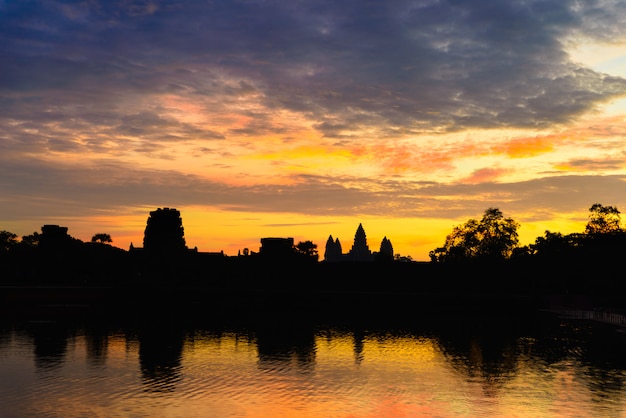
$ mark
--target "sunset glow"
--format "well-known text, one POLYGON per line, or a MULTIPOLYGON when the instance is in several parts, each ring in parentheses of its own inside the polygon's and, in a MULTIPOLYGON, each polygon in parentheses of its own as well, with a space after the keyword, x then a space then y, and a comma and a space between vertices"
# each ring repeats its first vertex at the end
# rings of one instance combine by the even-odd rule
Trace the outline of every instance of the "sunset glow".
POLYGON ((396 252, 426 261, 429 251, 441 245, 453 227, 493 206, 521 223, 520 244, 530 243, 546 231, 583 232, 589 207, 596 202, 626 210, 626 6, 625 2, 523 1, 457 4, 449 1, 356 2, 179 2, 158 0, 118 2, 0 2, 0 229, 26 236, 46 224, 64 224, 72 236, 88 241, 94 233, 109 232, 115 246, 141 245, 148 212, 162 206, 181 210, 188 247, 234 255, 242 248, 257 250, 261 236, 288 236, 317 243, 321 251, 330 233, 348 247, 359 223, 363 223, 371 249, 377 251, 382 237, 389 237, 396 252))

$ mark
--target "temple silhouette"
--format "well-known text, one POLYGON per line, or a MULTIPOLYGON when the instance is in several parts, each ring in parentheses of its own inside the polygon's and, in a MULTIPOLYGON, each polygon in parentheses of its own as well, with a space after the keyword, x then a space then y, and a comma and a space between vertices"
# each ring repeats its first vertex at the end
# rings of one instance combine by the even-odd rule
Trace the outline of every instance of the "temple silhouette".
MULTIPOLYGON (((131 243, 128 252, 136 257, 147 256, 161 258, 193 253, 206 260, 227 257, 223 251, 217 252, 199 252, 197 248, 188 248, 185 241, 183 223, 181 213, 176 208, 163 207, 150 212, 146 224, 143 241, 143 247, 138 247, 131 243)), ((352 246, 347 253, 343 253, 342 246, 340 240, 330 235, 326 243, 323 261, 328 263, 339 262, 369 262, 394 259, 394 251, 391 241, 385 236, 382 240, 378 251, 371 251, 367 241, 367 235, 361 222, 356 230, 352 246)), ((298 251, 298 247, 301 243, 295 244, 293 237, 265 237, 260 239, 260 246, 258 251, 251 251, 247 248, 237 254, 236 258, 247 257, 278 261, 288 261, 299 255, 305 255, 298 251)), ((41 229, 40 242, 41 248, 62 248, 73 242, 79 242, 68 234, 68 228, 57 225, 45 225, 41 229)), ((318 246, 307 241, 314 249, 318 246)))
POLYGON ((184 236, 184 231, 181 214, 177 209, 167 207, 162 209, 160 208, 150 213, 144 234, 143 246, 145 250, 157 253, 165 253, 180 252, 186 250, 187 248, 184 236))
POLYGON ((394 255, 393 251, 393 247, 390 240, 385 236, 381 242, 380 249, 378 252, 372 252, 367 243, 367 237, 364 229, 361 222, 356 230, 353 245, 347 254, 342 254, 342 247, 339 238, 334 239, 331 234, 326 243, 324 261, 329 262, 351 261, 352 262, 369 262, 379 260, 393 260, 394 255))
MULTIPOLYGON (((376 294, 379 299, 381 292, 409 294, 443 292, 462 294, 481 293, 492 295, 526 295, 536 303, 543 303, 543 298, 559 305, 621 306, 626 283, 620 274, 626 243, 626 231, 598 232, 564 235, 549 232, 527 248, 516 248, 511 257, 499 259, 477 257, 446 262, 420 262, 395 254, 391 241, 385 235, 377 251, 369 245, 363 224, 359 223, 349 250, 345 252, 339 237, 328 235, 321 263, 316 244, 308 240, 297 242, 291 237, 260 237, 260 247, 252 251, 247 248, 232 257, 221 252, 207 252, 187 247, 181 213, 177 209, 165 207, 149 212, 141 248, 131 245, 128 250, 117 248, 104 239, 85 242, 71 236, 65 226, 46 224, 37 232, 18 240, 14 234, 4 231, 4 247, 0 246, 0 264, 3 268, 0 284, 6 287, 2 301, 20 301, 21 286, 35 286, 28 292, 54 301, 55 306, 72 306, 72 293, 81 288, 81 301, 130 300, 150 303, 162 289, 165 296, 175 295, 171 288, 185 294, 179 301, 195 298, 207 302, 200 292, 189 292, 188 289, 202 289, 214 292, 248 293, 257 297, 260 292, 296 292, 299 296, 293 304, 318 303, 302 299, 302 295, 344 293, 376 294), (59 288, 53 292, 40 286, 69 286, 67 291, 59 288), (565 296, 554 299, 553 294, 565 296)), ((344 299, 329 297, 323 303, 341 305, 344 299)), ((285 303, 281 295, 269 302, 285 303)), ((436 304, 430 299, 421 303, 436 304)))

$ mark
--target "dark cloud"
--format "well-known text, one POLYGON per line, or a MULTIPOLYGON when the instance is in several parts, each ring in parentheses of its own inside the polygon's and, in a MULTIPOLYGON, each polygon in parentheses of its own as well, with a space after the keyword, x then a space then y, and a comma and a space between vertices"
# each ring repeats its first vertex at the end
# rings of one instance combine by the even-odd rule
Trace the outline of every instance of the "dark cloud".
POLYGON ((152 142, 164 142, 187 140, 192 138, 205 139, 224 139, 223 135, 212 131, 194 127, 190 125, 181 123, 174 119, 161 116, 156 112, 143 111, 142 112, 122 117, 119 125, 115 126, 112 130, 112 135, 118 135, 143 138, 148 139, 152 142))
MULTIPOLYGON (((233 97, 252 93, 261 94, 266 106, 302 112, 318 120, 317 128, 328 135, 339 137, 344 130, 366 127, 403 127, 407 132, 429 130, 442 125, 450 130, 464 127, 539 126, 567 121, 607 99, 626 93, 626 80, 597 73, 570 61, 565 48, 570 37, 606 40, 621 36, 626 14, 624 1, 505 1, 473 2, 449 0, 380 2, 359 0, 286 2, 277 0, 196 2, 172 1, 87 2, 31 1, 5 3, 0 19, 0 92, 5 96, 17 92, 26 97, 44 94, 57 100, 105 103, 121 95, 162 92, 233 97), (237 84, 223 84, 218 74, 225 74, 237 84)), ((81 114, 87 121, 101 113, 98 104, 94 112, 81 114)), ((19 102, 8 106, 9 112, 21 116, 19 102)), ((121 115, 109 115, 119 122, 121 115)))
POLYGON ((626 167, 626 161, 624 158, 624 153, 619 153, 622 154, 614 158, 614 156, 601 159, 574 159, 562 164, 570 168, 583 171, 594 171, 621 170, 626 167))

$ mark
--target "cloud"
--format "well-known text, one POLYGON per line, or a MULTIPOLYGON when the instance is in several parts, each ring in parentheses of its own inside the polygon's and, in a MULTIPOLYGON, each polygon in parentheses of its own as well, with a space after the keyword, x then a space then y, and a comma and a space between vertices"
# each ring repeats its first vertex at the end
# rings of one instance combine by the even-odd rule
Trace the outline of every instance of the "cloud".
POLYGON ((205 139, 225 139, 224 135, 207 129, 202 129, 189 124, 183 123, 173 118, 160 116, 157 112, 152 112, 144 111, 139 113, 128 115, 121 118, 120 124, 112 128, 111 136, 120 136, 139 137, 144 139, 148 139, 151 143, 160 142, 181 141, 198 138, 205 139))
MULTIPOLYGON (((327 1, 287 3, 281 1, 247 2, 97 2, 72 6, 52 1, 8 4, 0 20, 3 45, 0 49, 0 91, 4 97, 18 92, 25 100, 44 95, 60 103, 70 102, 88 103, 93 112, 75 108, 76 116, 94 124, 103 112, 118 123, 127 109, 115 107, 116 101, 156 92, 233 98, 253 92, 265 109, 283 109, 307 115, 324 135, 340 138, 355 131, 376 130, 382 135, 396 132, 417 133, 442 129, 451 131, 469 127, 545 127, 555 123, 564 123, 605 101, 626 93, 626 80, 598 73, 570 61, 565 49, 569 38, 613 39, 624 36, 621 29, 626 22, 623 1, 582 3, 573 1, 423 2, 327 1), (224 83, 221 74, 227 74, 232 83, 224 83)), ((25 117, 14 104, 7 106, 17 119, 25 117)), ((146 111, 146 103, 138 103, 135 115, 146 111)), ((233 129, 260 129, 253 126, 233 129)))
POLYGON ((465 178, 460 180, 461 183, 476 184, 478 183, 493 182, 497 181, 498 178, 511 171, 506 169, 500 168, 481 168, 483 169, 476 170, 469 176, 465 178))
POLYGON ((626 208, 626 176, 557 176, 513 183, 489 182, 458 184, 391 180, 381 181, 364 178, 296 175, 289 184, 262 184, 243 186, 234 186, 179 172, 162 170, 144 170, 107 162, 82 166, 76 164, 61 166, 42 161, 16 162, 3 159, 0 169, 0 202, 4 219, 8 221, 32 217, 61 216, 91 216, 98 213, 114 211, 121 214, 129 208, 148 207, 205 207, 244 212, 290 213, 302 215, 345 216, 363 215, 394 218, 419 217, 448 219, 474 215, 493 205, 509 212, 526 214, 565 213, 583 210, 596 201, 626 208))
MULTIPOLYGON (((571 211, 596 202, 623 204, 624 176, 572 176, 543 172, 538 179, 506 184, 496 168, 475 171, 465 184, 450 183, 452 174, 466 158, 528 158, 550 153, 563 145, 594 142, 595 154, 556 156, 533 167, 566 170, 618 171, 624 167, 613 151, 625 133, 623 117, 585 125, 576 118, 626 93, 626 79, 597 72, 572 61, 567 52, 570 44, 582 40, 608 41, 625 39, 626 1, 513 0, 496 2, 331 0, 288 2, 278 0, 197 2, 157 1, 91 2, 32 1, 3 3, 0 24, 0 199, 4 219, 54 214, 78 214, 142 207, 194 205, 242 211, 335 215, 366 214, 395 217, 441 217, 478 216, 486 207, 506 205, 506 209, 529 213, 571 211), (479 128, 530 128, 530 132, 493 140, 479 128), (219 180, 224 175, 247 174, 258 184, 237 185, 219 180), (324 160, 339 163, 325 171, 324 160)), ((496 167, 509 167, 500 159, 496 167)))
POLYGON ((604 158, 590 159, 592 158, 584 159, 575 159, 555 165, 559 170, 575 172, 601 172, 623 170, 626 168, 626 153, 622 152, 620 156, 617 157, 613 156, 608 156, 604 158))
POLYGON ((563 141, 565 137, 561 135, 560 136, 554 135, 541 135, 528 138, 515 138, 503 144, 493 147, 493 151, 504 153, 513 158, 521 158, 530 157, 550 152, 554 150, 558 143, 563 141))

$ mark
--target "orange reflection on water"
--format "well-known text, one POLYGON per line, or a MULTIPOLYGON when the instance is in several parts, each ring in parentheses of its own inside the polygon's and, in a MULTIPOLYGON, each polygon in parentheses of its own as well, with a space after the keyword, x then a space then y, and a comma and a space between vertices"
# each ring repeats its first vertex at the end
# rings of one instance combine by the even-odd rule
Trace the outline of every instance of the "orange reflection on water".
POLYGON ((17 335, 0 347, 0 371, 18 375, 11 389, 17 393, 23 413, 35 416, 146 416, 169 417, 332 417, 345 418, 438 416, 443 417, 533 417, 618 416, 626 410, 623 383, 626 373, 593 369, 576 359, 577 353, 548 359, 534 355, 534 340, 497 339, 496 344, 479 339, 440 340, 434 337, 353 331, 312 330, 297 326, 293 328, 271 328, 256 332, 184 332, 159 328, 127 334, 99 330, 73 335, 62 329, 46 329, 44 333, 32 331, 32 337, 17 335), (609 390, 603 387, 608 380, 615 386, 609 390), (30 358, 24 356, 25 347, 33 354, 30 358))

